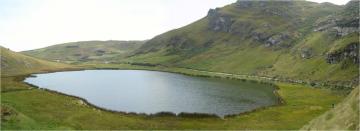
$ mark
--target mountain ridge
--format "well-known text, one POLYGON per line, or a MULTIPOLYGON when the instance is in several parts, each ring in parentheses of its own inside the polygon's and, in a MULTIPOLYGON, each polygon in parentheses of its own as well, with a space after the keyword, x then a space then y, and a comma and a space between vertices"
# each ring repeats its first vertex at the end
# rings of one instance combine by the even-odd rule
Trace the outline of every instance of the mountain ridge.
POLYGON ((146 41, 126 41, 110 40, 106 41, 95 40, 91 41, 85 41, 71 42, 60 44, 50 46, 38 49, 26 51, 21 52, 21 53, 35 57, 44 59, 52 61, 62 61, 66 62, 68 61, 72 62, 77 61, 89 61, 100 60, 105 59, 111 57, 120 57, 128 53, 142 45, 146 41))
POLYGON ((358 1, 351 1, 347 4, 343 6, 339 6, 327 3, 318 3, 303 1, 290 1, 286 2, 272 1, 240 1, 222 8, 210 9, 207 16, 193 23, 182 28, 176 29, 157 36, 147 42, 142 46, 134 51, 132 55, 126 59, 122 60, 128 62, 140 62, 205 70, 229 73, 255 75, 265 76, 284 79, 297 79, 307 82, 314 81, 326 83, 339 83, 353 85, 357 85, 358 79, 358 40, 359 32, 357 24, 352 24, 359 20, 359 17, 351 18, 358 14, 358 1), (330 20, 327 18, 335 18, 335 20, 330 20), (324 27, 321 25, 328 25, 324 27))
MULTIPOLYGON (((351 1, 342 6, 326 3, 319 3, 304 1, 239 1, 221 8, 210 9, 205 17, 186 26, 163 33, 133 48, 123 50, 124 54, 117 51, 106 53, 99 47, 93 46, 89 50, 80 52, 91 52, 87 53, 74 53, 80 50, 63 49, 57 54, 61 59, 53 57, 57 49, 48 49, 48 53, 40 50, 22 52, 31 56, 53 60, 82 62, 123 63, 145 63, 142 65, 162 65, 172 67, 178 67, 209 71, 246 75, 262 76, 285 81, 297 81, 301 83, 309 83, 321 86, 328 85, 345 85, 350 87, 358 84, 359 47, 359 18, 358 13, 359 1, 351 1)), ((108 48, 113 49, 110 45, 108 48)))

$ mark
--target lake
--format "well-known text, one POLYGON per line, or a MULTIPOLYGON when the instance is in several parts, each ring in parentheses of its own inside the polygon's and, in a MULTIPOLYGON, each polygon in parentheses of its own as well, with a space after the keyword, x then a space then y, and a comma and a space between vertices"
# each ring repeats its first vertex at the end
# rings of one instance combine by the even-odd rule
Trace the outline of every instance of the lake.
POLYGON ((227 115, 236 114, 252 110, 261 107, 278 104, 277 97, 273 92, 275 88, 269 85, 235 80, 212 78, 196 77, 179 74, 155 71, 135 70, 85 70, 83 71, 75 71, 61 72, 42 74, 35 74, 36 77, 29 77, 25 79, 25 82, 44 88, 66 94, 80 97, 87 100, 90 103, 99 107, 116 111, 152 114, 160 112, 172 112, 177 114, 181 112, 192 113, 200 113, 215 114, 221 117, 227 115))

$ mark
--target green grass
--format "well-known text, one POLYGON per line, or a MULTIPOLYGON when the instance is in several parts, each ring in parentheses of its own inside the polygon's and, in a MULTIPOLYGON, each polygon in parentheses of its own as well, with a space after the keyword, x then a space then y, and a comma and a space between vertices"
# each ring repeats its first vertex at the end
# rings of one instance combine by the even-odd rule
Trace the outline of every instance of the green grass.
MULTIPOLYGON (((155 70, 172 72, 198 76, 222 77, 260 81, 269 81, 257 76, 264 76, 275 78, 300 80, 308 83, 313 82, 333 83, 342 85, 358 86, 358 75, 359 71, 358 64, 347 63, 343 61, 337 64, 326 64, 326 53, 340 50, 358 39, 359 34, 354 34, 339 38, 330 33, 318 32, 312 32, 314 23, 321 17, 330 15, 339 11, 344 7, 334 5, 318 4, 309 2, 297 1, 295 6, 290 9, 274 4, 265 9, 278 9, 290 17, 264 14, 263 8, 245 10, 239 9, 234 5, 229 5, 219 10, 226 15, 231 15, 235 21, 233 28, 239 26, 238 31, 246 35, 234 34, 230 32, 220 32, 210 31, 207 25, 209 21, 206 17, 185 27, 174 30, 155 37, 142 46, 131 53, 132 57, 124 58, 122 52, 111 46, 105 48, 110 52, 103 56, 97 56, 92 49, 104 49, 104 45, 86 47, 84 50, 64 49, 64 45, 56 46, 61 48, 35 50, 31 55, 52 60, 59 59, 66 61, 75 61, 76 67, 88 69, 102 68, 155 70), (263 42, 253 40, 251 34, 253 30, 270 36, 280 33, 288 34, 291 39, 282 42, 285 47, 278 46, 272 47, 265 47, 263 42), (122 63, 131 62, 161 64, 166 66, 147 67, 124 64, 103 64, 105 60, 122 63), (301 57, 301 51, 304 47, 312 50, 312 57, 307 59, 301 57), (79 58, 73 55, 78 52, 96 61, 78 62, 79 58), (264 28, 264 24, 271 24, 271 29, 264 28), (250 23, 246 28, 240 27, 244 23, 250 23), (218 72, 223 72, 231 74, 223 74, 218 72), (193 68, 186 69, 181 67, 193 68)), ((325 114, 325 120, 317 117, 332 108, 332 104, 340 102, 344 97, 341 91, 331 91, 327 89, 321 89, 300 85, 277 83, 279 90, 279 95, 285 100, 286 104, 258 110, 253 112, 224 119, 210 118, 185 118, 165 116, 161 117, 152 117, 109 112, 96 109, 90 106, 82 104, 79 99, 33 88, 21 82, 23 75, 32 73, 56 70, 67 70, 75 67, 68 65, 45 61, 20 54, 1 48, 1 108, 2 114, 1 125, 2 129, 275 129, 299 129, 313 119, 318 118, 312 122, 315 129, 321 126, 328 127, 330 122, 342 120, 352 120, 336 115, 347 108, 341 108, 337 107, 333 113, 325 114)), ((358 112, 358 106, 350 105, 351 109, 358 112)), ((347 125, 340 125, 339 129, 347 129, 347 125)), ((355 115, 350 112, 342 116, 355 115)))
POLYGON ((140 47, 145 41, 81 41, 79 42, 73 42, 55 45, 39 49, 21 52, 21 53, 35 57, 39 58, 53 61, 57 60, 61 60, 62 62, 71 61, 86 61, 93 60, 91 61, 97 60, 104 61, 109 58, 116 57, 122 57, 134 50, 140 47), (102 50, 104 52, 98 52, 102 50))
MULTIPOLYGON (((9 116, 10 120, 2 121, 2 129, 299 129, 309 121, 323 113, 331 108, 331 104, 340 102, 343 96, 329 90, 311 88, 300 85, 294 85, 278 83, 279 89, 279 95, 285 100, 286 104, 259 110, 254 112, 224 119, 212 118, 190 118, 168 117, 148 117, 140 115, 131 115, 118 113, 114 113, 98 110, 90 106, 81 104, 77 98, 61 95, 38 89, 28 89, 31 87, 20 82, 21 78, 9 77, 2 80, 2 84, 1 88, 6 92, 1 92, 1 97, 2 107, 10 108, 15 112, 9 116)), ((178 69, 179 72, 183 72, 187 69, 178 69)), ((187 74, 194 71, 187 70, 187 74)), ((118 67, 125 67, 125 65, 118 67)), ((132 66, 127 67, 132 68, 132 66)))
POLYGON ((219 46, 218 48, 214 48, 211 50, 186 60, 181 64, 181 66, 213 71, 225 72, 237 74, 256 74, 258 70, 263 69, 272 65, 277 58, 279 53, 274 52, 270 49, 268 49, 261 47, 244 48, 236 49, 230 49, 233 47, 219 46))
POLYGON ((31 57, 18 53, 14 52, 3 47, 0 47, 1 49, 0 54, 1 52, 1 76, 14 76, 28 74, 35 72, 46 71, 57 70, 61 69, 62 70, 67 69, 74 68, 73 66, 65 64, 47 61, 31 57))
POLYGON ((287 79, 298 80, 309 83, 314 82, 333 85, 356 86, 359 72, 358 65, 351 62, 343 61, 336 64, 330 64, 326 62, 327 53, 334 48, 339 46, 339 43, 345 44, 357 39, 357 35, 351 35, 341 39, 337 40, 331 37, 329 33, 321 32, 315 32, 307 36, 295 46, 286 50, 275 50, 271 48, 264 47, 250 41, 235 40, 237 41, 241 41, 240 45, 218 43, 209 49, 190 57, 182 55, 181 53, 170 55, 164 55, 164 50, 135 56, 124 60, 124 61, 152 63, 157 64, 162 64, 174 67, 183 67, 210 71, 231 73, 236 74, 253 75, 275 77, 282 79, 287 79), (301 50, 305 48, 311 51, 311 58, 301 58, 301 50))
MULTIPOLYGON (((300 44, 294 47, 291 53, 281 55, 278 59, 274 64, 272 68, 266 70, 265 74, 274 75, 291 78, 298 79, 305 81, 328 81, 328 83, 332 83, 349 84, 355 86, 359 83, 351 81, 358 79, 358 71, 359 73, 358 65, 350 62, 344 69, 344 61, 337 64, 330 64, 326 63, 326 53, 340 43, 345 44, 351 41, 344 41, 343 38, 339 40, 335 40, 329 36, 329 33, 320 32, 316 32, 307 36, 307 37, 301 42, 305 44, 300 44), (306 48, 311 50, 312 54, 311 58, 301 58, 300 54, 302 48, 306 48)), ((356 39, 357 35, 350 35, 344 39, 356 39)))
POLYGON ((358 87, 354 89, 350 95, 346 97, 344 101, 340 103, 334 108, 315 119, 301 129, 308 130, 345 130, 359 130, 359 87, 358 87), (326 124, 323 123, 328 123, 326 124))
POLYGON ((129 62, 161 64, 173 67, 183 67, 210 71, 231 73, 235 74, 252 75, 274 77, 281 79, 288 79, 312 83, 317 83, 334 85, 355 86, 358 84, 358 64, 343 60, 341 62, 334 64, 327 63, 327 53, 334 51, 342 51, 341 49, 359 40, 359 34, 355 33, 342 37, 336 36, 334 32, 328 31, 318 32, 314 32, 315 26, 318 21, 325 19, 330 15, 340 19, 340 21, 347 21, 334 14, 345 11, 345 6, 339 6, 327 3, 321 4, 303 1, 295 1, 289 6, 285 6, 286 2, 269 2, 262 7, 256 1, 252 3, 258 7, 238 8, 235 3, 218 9, 221 16, 230 16, 234 23, 230 27, 230 32, 216 31, 211 30, 209 23, 211 19, 207 16, 193 23, 178 29, 173 30, 160 35, 150 40, 143 46, 136 50, 133 56, 120 59, 124 62, 129 62), (269 47, 265 47, 266 40, 255 40, 253 35, 255 31, 269 37, 276 35, 285 34, 289 37, 283 39, 279 45, 269 47), (302 58, 302 51, 308 49, 311 54, 309 58, 302 58), (283 15, 269 14, 268 10, 277 12, 283 15))
POLYGON ((348 35, 341 39, 337 40, 334 44, 334 46, 330 49, 329 53, 330 51, 330 53, 338 51, 343 49, 350 44, 357 43, 359 43, 359 34, 357 33, 353 33, 349 35, 348 35))

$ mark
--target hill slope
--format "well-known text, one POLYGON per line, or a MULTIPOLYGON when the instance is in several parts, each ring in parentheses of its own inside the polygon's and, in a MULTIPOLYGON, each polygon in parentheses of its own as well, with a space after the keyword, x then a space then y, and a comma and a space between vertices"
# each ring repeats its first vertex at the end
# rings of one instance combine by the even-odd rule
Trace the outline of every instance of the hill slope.
POLYGON ((358 51, 359 43, 358 18, 359 1, 351 1, 345 6, 339 6, 328 3, 321 4, 304 1, 240 1, 224 7, 209 10, 207 16, 185 27, 170 31, 155 37, 147 42, 133 53, 130 57, 122 61, 131 62, 138 62, 159 64, 203 70, 239 74, 265 76, 283 80, 296 80, 301 82, 317 84, 338 84, 350 86, 357 85, 359 68, 358 70, 359 58, 358 51))
POLYGON ((339 104, 333 109, 325 113, 319 117, 313 120, 307 125, 303 127, 303 130, 359 130, 359 100, 359 87, 354 89, 350 95, 345 98, 345 100, 339 104))
POLYGON ((35 57, 55 61, 53 60, 60 61, 80 61, 103 60, 112 57, 120 57, 136 49, 141 46, 145 42, 141 41, 83 41, 79 42, 74 42, 61 44, 47 47, 39 49, 27 51, 22 52, 22 53, 35 57))
POLYGON ((53 70, 65 68, 70 68, 71 66, 59 63, 51 62, 31 57, 18 53, 14 52, 10 50, 0 46, 1 52, 0 58, 1 60, 1 76, 11 76, 27 74, 31 73, 44 71, 49 70, 53 70))

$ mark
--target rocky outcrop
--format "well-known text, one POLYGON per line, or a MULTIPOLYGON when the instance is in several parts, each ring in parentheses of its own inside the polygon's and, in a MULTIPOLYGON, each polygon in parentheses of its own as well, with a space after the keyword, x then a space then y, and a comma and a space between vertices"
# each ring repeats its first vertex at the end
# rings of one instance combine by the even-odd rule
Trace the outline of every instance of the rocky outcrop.
POLYGON ((7 60, 4 56, 0 56, 0 66, 1 64, 0 69, 4 69, 8 67, 8 63, 7 65, 8 61, 7 60))
POLYGON ((320 19, 315 23, 313 32, 314 31, 324 31, 335 32, 336 36, 342 37, 355 32, 359 32, 359 1, 350 1, 346 6, 346 7, 343 11, 336 15, 331 15, 323 19, 320 19))
POLYGON ((260 32, 254 31, 251 33, 252 39, 253 39, 259 42, 265 42, 271 35, 272 34, 268 34, 264 32, 260 32))
POLYGON ((236 7, 239 8, 245 8, 243 9, 251 7, 256 4, 252 4, 254 3, 251 1, 238 0, 236 3, 236 7))
POLYGON ((332 15, 328 15, 330 16, 327 16, 323 18, 318 19, 313 25, 314 29, 312 30, 315 32, 320 31, 324 31, 332 27, 336 26, 336 17, 332 15))
POLYGON ((95 49, 95 55, 98 56, 103 56, 106 52, 106 51, 101 49, 97 49, 96 51, 95 49))
POLYGON ((181 49, 181 50, 193 48, 193 44, 192 44, 191 40, 190 40, 183 36, 175 36, 171 37, 167 46, 168 47, 170 47, 174 49, 181 49))
POLYGON ((84 61, 88 60, 89 56, 81 56, 80 59, 80 61, 84 61))
POLYGON ((336 35, 342 37, 355 32, 359 32, 359 17, 355 17, 350 20, 343 20, 345 19, 337 20, 331 20, 331 23, 322 27, 323 28, 319 30, 327 30, 336 32, 336 35))
POLYGON ((331 28, 336 31, 336 35, 339 36, 345 36, 352 33, 356 32, 360 32, 359 31, 358 27, 341 27, 338 26, 331 28))
POLYGON ((236 7, 239 8, 245 9, 248 8, 261 8, 275 6, 288 6, 292 5, 293 2, 291 1, 281 1, 265 0, 237 0, 237 2, 235 4, 236 7))
POLYGON ((287 10, 291 5, 292 7, 293 3, 292 1, 280 1, 262 0, 257 0, 253 1, 249 0, 238 0, 235 4, 236 7, 240 9, 245 9, 252 8, 252 9, 256 8, 261 9, 261 14, 272 15, 284 17, 289 17, 288 11, 284 11, 287 10), (282 8, 277 8, 279 7, 284 7, 282 8))
POLYGON ((342 37, 355 32, 359 32, 359 25, 353 23, 357 23, 359 22, 359 18, 357 18, 354 20, 348 21, 348 23, 346 23, 342 20, 340 20, 332 19, 325 21, 329 23, 326 23, 322 22, 317 24, 315 27, 314 31, 316 32, 319 31, 333 31, 337 34, 335 35, 342 37))
POLYGON ((331 64, 335 64, 338 63, 343 60, 348 59, 352 61, 353 63, 358 64, 359 64, 359 43, 353 43, 351 44, 350 44, 343 49, 335 51, 328 53, 326 59, 327 63, 331 64))
POLYGON ((278 35, 274 35, 269 38, 268 39, 265 44, 266 47, 268 47, 280 44, 284 41, 283 40, 290 38, 288 37, 290 36, 283 34, 276 34, 278 35))
POLYGON ((240 37, 247 37, 251 35, 251 33, 249 33, 255 29, 257 28, 254 25, 247 21, 238 21, 233 24, 232 25, 230 30, 228 31, 232 34, 240 37))
POLYGON ((310 48, 302 48, 301 51, 301 58, 306 59, 308 59, 312 57, 312 49, 310 48))
POLYGON ((286 17, 290 17, 289 13, 288 15, 286 11, 280 9, 274 8, 267 8, 269 9, 265 9, 264 8, 263 13, 270 16, 275 16, 286 17))
POLYGON ((208 25, 210 30, 218 32, 218 31, 225 32, 229 32, 231 28, 231 26, 234 22, 234 20, 228 15, 220 13, 218 8, 216 9, 210 9, 208 12, 208 18, 209 22, 208 25))
POLYGON ((283 43, 283 41, 290 39, 290 36, 286 33, 282 33, 271 35, 273 34, 269 34, 262 32, 252 32, 254 33, 250 33, 252 34, 252 38, 257 41, 261 43, 264 43, 265 47, 269 47, 279 45, 279 44, 283 43))

